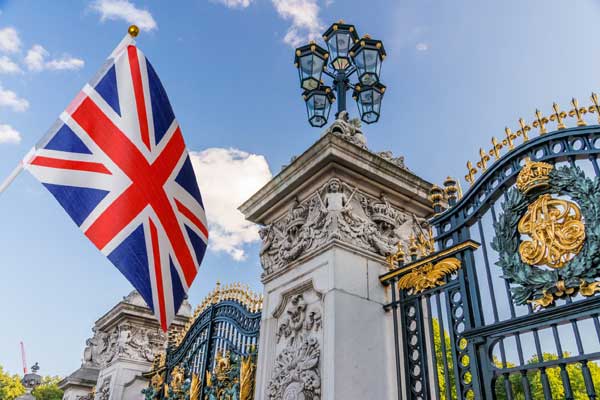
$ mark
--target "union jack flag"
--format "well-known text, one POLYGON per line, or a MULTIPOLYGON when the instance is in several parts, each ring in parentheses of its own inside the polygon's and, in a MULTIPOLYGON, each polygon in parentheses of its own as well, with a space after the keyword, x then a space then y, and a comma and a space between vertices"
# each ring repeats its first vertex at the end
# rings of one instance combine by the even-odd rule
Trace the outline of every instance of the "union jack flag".
POLYGON ((111 56, 93 81, 87 84, 60 116, 58 121, 25 162, 25 166, 50 192, 94 245, 110 260, 141 294, 165 331, 173 319, 197 273, 207 246, 208 235, 205 212, 195 175, 182 135, 165 91, 153 67, 140 50, 133 45, 125 45, 111 56))

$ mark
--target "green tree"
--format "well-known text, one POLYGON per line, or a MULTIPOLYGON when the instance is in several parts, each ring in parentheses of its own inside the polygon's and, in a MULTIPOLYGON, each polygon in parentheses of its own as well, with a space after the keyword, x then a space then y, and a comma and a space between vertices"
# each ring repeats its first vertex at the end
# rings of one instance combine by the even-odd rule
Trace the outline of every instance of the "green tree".
POLYGON ((2 366, 0 366, 0 399, 7 400, 12 400, 21 395, 25 393, 25 389, 21 382, 20 377, 16 374, 11 376, 6 372, 4 371, 2 366))
MULTIPOLYGON (((453 350, 448 332, 444 329, 443 336, 440 330, 439 321, 433 317, 432 322, 434 340, 435 356, 440 398, 442 400, 456 400, 457 396, 452 355, 453 350), (442 348, 442 337, 444 338, 445 350, 447 364, 444 363, 442 348), (448 399, 446 393, 446 385, 450 386, 450 398, 448 399), (447 368, 449 378, 447 383, 444 371, 447 368)), ((541 371, 536 369, 528 372, 524 375, 518 372, 512 374, 508 377, 514 400, 525 400, 523 383, 526 376, 531 392, 531 399, 544 399, 541 371)), ((577 362, 566 365, 566 371, 569 376, 569 381, 575 400, 589 400, 584 378, 584 366, 577 362)), ((565 386, 562 379, 560 366, 545 369, 548 385, 554 399, 565 399, 565 386)), ((590 361, 587 366, 596 393, 600 393, 600 364, 590 361)), ((500 376, 496 381, 494 388, 497 400, 507 400, 505 376, 500 376)), ((549 361, 558 360, 558 355, 549 353, 543 353, 543 361, 549 361)), ((536 355, 525 363, 530 365, 539 363, 539 359, 536 355)), ((503 367, 501 361, 494 357, 493 363, 498 369, 503 367)), ((511 363, 507 363, 505 368, 513 368, 518 367, 511 363)), ((458 344, 465 347, 467 342, 463 339, 458 344)), ((461 361, 465 366, 469 364, 468 358, 461 361)), ((570 354, 564 353, 563 358, 569 358, 570 354)))
POLYGON ((442 400, 451 400, 457 398, 454 372, 454 368, 451 349, 451 343, 449 335, 445 329, 444 332, 444 343, 447 363, 444 363, 440 326, 439 322, 437 318, 433 318, 432 320, 434 339, 435 356, 438 379, 440 398, 442 400), (447 385, 445 377, 445 371, 446 367, 450 382, 450 393, 451 399, 447 399, 446 392, 446 387, 447 385))
MULTIPOLYGON (((582 363, 572 363, 565 366, 569 377, 569 381, 575 400, 585 400, 589 399, 584 378, 584 369, 582 363)), ((557 366, 550 368, 546 368, 545 373, 553 399, 561 399, 565 398, 565 387, 561 375, 561 368, 557 366)), ((535 370, 529 371, 526 375, 530 385, 531 397, 535 399, 544 399, 541 371, 535 370)), ((514 399, 519 400, 525 399, 522 376, 522 374, 513 374, 509 377, 514 399)), ((596 393, 600 393, 600 366, 594 362, 588 362, 587 365, 594 387, 596 393)), ((497 382, 495 388, 498 400, 503 400, 507 398, 506 391, 504 387, 504 378, 500 378, 497 382)), ((557 354, 543 353, 543 361, 549 361, 558 360, 557 354)), ((539 362, 539 358, 536 356, 528 360, 526 364, 535 364, 539 362)), ((570 353, 564 353, 564 358, 570 357, 570 353)))
POLYGON ((62 378, 58 377, 53 377, 47 376, 42 378, 42 383, 38 386, 32 391, 32 395, 38 400, 61 400, 63 396, 63 390, 59 389, 58 384, 62 378))

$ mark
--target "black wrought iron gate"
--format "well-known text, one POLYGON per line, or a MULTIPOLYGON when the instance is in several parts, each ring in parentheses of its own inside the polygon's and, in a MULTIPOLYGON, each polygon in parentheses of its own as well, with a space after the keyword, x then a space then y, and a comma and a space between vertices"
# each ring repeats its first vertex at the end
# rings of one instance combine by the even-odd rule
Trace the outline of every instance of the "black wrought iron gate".
POLYGON ((263 296, 252 293, 246 286, 235 284, 223 287, 218 283, 216 289, 208 295, 196 310, 193 317, 182 332, 170 332, 167 351, 156 358, 153 368, 146 376, 151 380, 148 388, 144 390, 145 400, 204 400, 229 399, 252 400, 254 393, 254 380, 263 296))
POLYGON ((507 127, 505 140, 492 139, 492 150, 480 152, 481 159, 474 167, 469 161, 467 179, 472 185, 462 198, 456 181, 449 178, 442 188, 432 189, 432 200, 437 214, 430 222, 435 234, 413 239, 405 256, 403 249, 389 259, 391 270, 379 279, 391 288, 392 302, 386 306, 394 320, 399 399, 596 399, 600 393, 600 295, 600 223, 600 125, 587 126, 583 115, 600 119, 597 95, 593 95, 591 107, 580 107, 575 99, 569 115, 554 104, 554 114, 546 118, 538 112, 532 124, 541 134, 529 139, 532 128, 520 119, 521 129, 513 134, 507 127), (576 119, 577 127, 567 129, 564 122, 568 115, 576 119), (546 124, 556 123, 557 130, 548 134, 546 124))

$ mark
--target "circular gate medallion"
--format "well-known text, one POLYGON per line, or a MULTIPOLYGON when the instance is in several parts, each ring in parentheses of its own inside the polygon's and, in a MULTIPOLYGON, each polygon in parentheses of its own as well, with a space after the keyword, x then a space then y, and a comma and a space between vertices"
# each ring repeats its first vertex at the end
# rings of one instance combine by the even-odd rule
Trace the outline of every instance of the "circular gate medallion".
POLYGON ((590 180, 578 166, 555 168, 548 163, 527 161, 517 177, 516 187, 506 191, 506 200, 502 205, 502 212, 494 224, 495 236, 490 246, 500 254, 496 264, 502 268, 504 278, 510 282, 513 302, 519 305, 530 303, 537 307, 546 307, 554 303, 557 298, 579 294, 589 297, 600 291, 600 207, 600 176, 590 180))

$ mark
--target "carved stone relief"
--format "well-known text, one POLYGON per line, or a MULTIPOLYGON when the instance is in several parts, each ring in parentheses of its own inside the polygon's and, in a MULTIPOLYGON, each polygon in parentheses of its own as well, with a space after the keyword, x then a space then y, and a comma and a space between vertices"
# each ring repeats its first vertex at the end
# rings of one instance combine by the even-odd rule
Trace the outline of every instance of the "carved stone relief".
POLYGON ((408 169, 405 164, 403 156, 394 157, 392 151, 384 151, 375 153, 376 154, 382 158, 392 163, 401 168, 408 170, 408 169))
POLYGON ((326 131, 324 134, 331 133, 344 139, 364 149, 368 149, 366 143, 366 138, 361 129, 361 123, 358 118, 350 119, 348 113, 345 111, 341 111, 338 117, 326 131))
POLYGON ((95 400, 109 400, 110 396, 110 392, 111 376, 109 376, 103 379, 101 386, 96 390, 95 400))
POLYGON ((306 253, 334 239, 340 240, 346 243, 378 254, 385 257, 395 252, 397 243, 408 240, 410 235, 417 232, 417 224, 424 225, 426 220, 418 220, 412 215, 392 207, 384 194, 378 199, 359 192, 357 188, 343 182, 337 178, 331 178, 327 183, 301 204, 296 200, 284 217, 260 230, 260 235, 263 241, 260 257, 264 272, 263 277, 270 275, 306 253))
POLYGON ((157 328, 143 327, 137 327, 125 322, 107 332, 93 328, 94 336, 86 341, 86 347, 84 351, 84 359, 83 366, 88 367, 103 368, 115 359, 119 357, 124 357, 131 360, 152 362, 156 353, 163 347, 166 340, 165 334, 157 328))
POLYGON ((321 298, 319 293, 314 290, 311 285, 301 285, 301 289, 310 289, 302 293, 294 293, 286 299, 287 303, 282 314, 278 317, 277 342, 277 355, 272 372, 272 376, 267 388, 267 399, 272 400, 320 400, 321 394, 321 385, 320 362, 322 337, 321 298))

